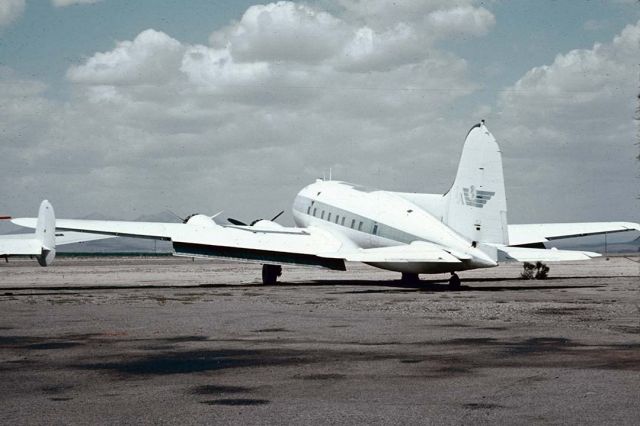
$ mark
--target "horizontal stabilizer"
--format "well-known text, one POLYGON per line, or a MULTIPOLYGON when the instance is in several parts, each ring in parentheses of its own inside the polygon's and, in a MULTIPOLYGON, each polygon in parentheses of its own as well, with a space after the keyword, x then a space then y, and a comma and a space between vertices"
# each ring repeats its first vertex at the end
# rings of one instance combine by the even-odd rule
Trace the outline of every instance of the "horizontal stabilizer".
POLYGON ((499 261, 508 261, 531 262, 541 261, 545 262, 566 261, 587 260, 591 258, 602 256, 598 253, 582 251, 559 250, 554 248, 550 249, 543 249, 501 246, 496 246, 498 251, 499 261))
POLYGON ((19 234, 24 236, 26 238, 5 238, 5 236, 0 236, 0 256, 11 255, 40 255, 42 252, 42 245, 41 241, 35 238, 34 234, 19 234))
MULTIPOLYGON (((320 256, 330 258, 338 258, 354 262, 377 263, 383 263, 422 262, 445 263, 459 263, 461 259, 449 253, 439 246, 435 244, 424 242, 415 242, 408 245, 397 246, 378 248, 346 250, 328 254, 320 254, 320 256)), ((458 255, 462 258, 466 259, 471 258, 467 255, 458 255)))

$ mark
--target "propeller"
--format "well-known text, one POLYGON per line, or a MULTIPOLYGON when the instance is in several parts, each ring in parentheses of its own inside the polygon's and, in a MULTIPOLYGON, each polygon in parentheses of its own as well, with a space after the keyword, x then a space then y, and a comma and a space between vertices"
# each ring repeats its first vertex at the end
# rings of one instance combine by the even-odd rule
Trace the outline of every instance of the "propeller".
MULTIPOLYGON (((239 226, 252 226, 264 219, 258 219, 254 220, 248 225, 245 223, 239 220, 232 218, 227 218, 228 222, 229 222, 234 225, 239 226)), ((273 217, 270 221, 274 221, 282 215, 285 211, 283 210, 273 217)))

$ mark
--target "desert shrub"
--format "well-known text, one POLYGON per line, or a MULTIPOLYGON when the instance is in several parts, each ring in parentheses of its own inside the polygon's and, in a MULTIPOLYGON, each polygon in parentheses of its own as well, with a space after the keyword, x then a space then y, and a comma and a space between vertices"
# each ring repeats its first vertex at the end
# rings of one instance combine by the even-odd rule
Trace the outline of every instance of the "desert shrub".
POLYGON ((534 279, 547 279, 550 268, 542 262, 538 261, 535 265, 529 262, 524 262, 523 267, 523 271, 520 275, 521 279, 529 280, 534 279))
POLYGON ((538 261, 535 266, 536 268, 535 279, 545 279, 548 277, 548 273, 550 269, 548 266, 543 263, 539 261, 538 261))
POLYGON ((534 269, 537 267, 533 264, 526 261, 523 265, 523 271, 520 275, 521 279, 529 280, 534 278, 534 269))

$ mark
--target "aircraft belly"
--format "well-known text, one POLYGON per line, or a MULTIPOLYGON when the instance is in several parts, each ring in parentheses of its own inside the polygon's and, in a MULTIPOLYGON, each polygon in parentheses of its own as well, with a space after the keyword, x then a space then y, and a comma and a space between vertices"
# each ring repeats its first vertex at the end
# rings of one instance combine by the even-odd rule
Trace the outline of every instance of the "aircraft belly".
POLYGON ((462 263, 450 263, 428 262, 371 262, 373 263, 366 262, 368 265, 383 269, 397 272, 422 274, 420 273, 433 274, 455 271, 459 271, 463 269, 462 263))
POLYGON ((480 264, 471 259, 464 259, 457 263, 429 262, 362 262, 378 268, 397 272, 423 274, 432 274, 443 273, 490 267, 496 266, 480 264))

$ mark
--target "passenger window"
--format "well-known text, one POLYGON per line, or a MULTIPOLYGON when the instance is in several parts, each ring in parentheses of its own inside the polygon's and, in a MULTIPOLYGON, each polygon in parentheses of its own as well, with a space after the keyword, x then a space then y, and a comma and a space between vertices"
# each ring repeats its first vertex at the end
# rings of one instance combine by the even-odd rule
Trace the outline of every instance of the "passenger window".
POLYGON ((373 232, 372 232, 375 236, 376 234, 377 236, 378 226, 376 223, 373 228, 373 232))
POLYGON ((307 213, 308 214, 310 214, 311 208, 311 206, 308 206, 307 213))
POLYGON ((355 225, 355 219, 352 219, 351 226, 349 226, 353 229, 355 225))
POLYGON ((314 208, 313 211, 313 216, 315 217, 317 213, 317 208, 314 208))
POLYGON ((360 221, 358 227, 358 231, 361 231, 362 229, 363 223, 364 222, 360 221))
POLYGON ((327 221, 331 221, 331 212, 329 212, 327 217, 327 221))
POLYGON ((324 219, 324 216, 325 212, 326 211, 322 210, 321 215, 321 219, 324 219))
POLYGON ((338 215, 336 215, 335 222, 337 224, 338 224, 340 216, 338 215))
POLYGON ((345 217, 343 216, 341 221, 341 225, 344 226, 345 222, 345 217))

